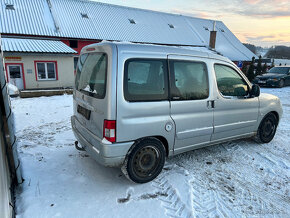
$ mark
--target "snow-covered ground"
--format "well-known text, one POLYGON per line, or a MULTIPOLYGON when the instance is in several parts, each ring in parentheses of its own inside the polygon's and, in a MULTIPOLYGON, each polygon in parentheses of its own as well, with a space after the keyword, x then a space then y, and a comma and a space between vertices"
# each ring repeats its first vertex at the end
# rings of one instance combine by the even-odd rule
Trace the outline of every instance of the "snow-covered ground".
POLYGON ((280 89, 262 89, 262 92, 272 93, 280 97, 283 105, 284 114, 276 135, 272 143, 260 145, 250 140, 243 140, 226 143, 189 152, 169 159, 162 173, 155 181, 143 185, 130 183, 123 175, 119 169, 106 168, 98 164, 84 152, 77 151, 74 147, 74 137, 71 130, 70 119, 72 112, 72 96, 68 95, 25 99, 13 99, 12 104, 16 120, 16 130, 18 138, 18 148, 23 170, 24 182, 16 192, 17 217, 27 217, 25 218, 43 217, 151 217, 290 217, 290 195, 289 191, 290 173, 290 157, 289 153, 290 141, 290 87, 280 89))

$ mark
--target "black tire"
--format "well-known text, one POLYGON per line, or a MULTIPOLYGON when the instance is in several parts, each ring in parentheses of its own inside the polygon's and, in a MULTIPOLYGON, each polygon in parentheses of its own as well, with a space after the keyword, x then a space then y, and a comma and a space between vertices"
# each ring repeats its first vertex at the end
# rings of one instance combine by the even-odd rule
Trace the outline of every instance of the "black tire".
POLYGON ((162 142, 155 138, 151 137, 149 138, 145 138, 136 142, 133 148, 127 156, 122 168, 121 168, 126 177, 136 183, 143 183, 150 182, 158 176, 162 170, 165 162, 166 153, 165 148, 162 142))
POLYGON ((284 87, 285 83, 286 82, 282 79, 281 79, 278 86, 280 88, 284 87))
POLYGON ((256 139, 257 142, 262 143, 268 143, 274 138, 276 131, 278 123, 278 121, 276 117, 273 113, 268 113, 261 122, 258 129, 256 139))

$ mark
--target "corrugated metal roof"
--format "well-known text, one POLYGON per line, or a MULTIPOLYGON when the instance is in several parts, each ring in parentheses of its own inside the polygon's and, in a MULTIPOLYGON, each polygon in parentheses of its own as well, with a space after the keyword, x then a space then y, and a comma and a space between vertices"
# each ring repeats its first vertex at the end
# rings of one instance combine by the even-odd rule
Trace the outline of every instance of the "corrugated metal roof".
POLYGON ((62 37, 82 38, 94 39, 117 40, 126 41, 148 43, 171 44, 194 45, 203 46, 206 44, 193 33, 189 26, 185 23, 182 16, 163 13, 146 10, 124 7, 89 1, 57 0, 50 0, 52 7, 51 9, 55 19, 60 28, 60 33, 62 37), (87 14, 89 18, 83 18, 80 14, 87 14), (131 24, 129 19, 133 19, 136 24, 131 24), (173 24, 174 28, 170 28, 168 24, 173 24), (63 10, 68 8, 70 10, 63 10))
MULTIPOLYGON (((216 21, 216 29, 217 33, 216 44, 216 50, 225 56, 230 58, 232 60, 251 60, 254 55, 257 59, 257 57, 238 40, 232 32, 228 29, 224 23, 220 21, 216 21)), ((213 21, 211 20, 201 19, 190 17, 184 16, 185 20, 187 21, 189 25, 196 29, 195 30, 206 43, 208 46, 210 38, 210 33, 213 29, 213 21)))
MULTIPOLYGON (((208 46, 210 31, 213 25, 214 20, 201 19, 178 15, 113 5, 89 1, 77 0, 0 0, 1 4, 0 11, 0 32, 4 33, 46 36, 86 39, 126 41, 134 42, 164 44, 181 45, 208 46), (5 3, 10 3, 14 5, 15 10, 9 10, 5 9, 5 3), (129 19, 133 19, 136 24, 131 24, 129 19), (173 26, 175 28, 170 28, 169 24, 173 26)), ((233 60, 250 60, 254 54, 247 49, 230 31, 222 22, 217 22, 218 31, 216 49, 219 52, 233 60)))
POLYGON ((53 18, 49 10, 48 4, 46 0, 0 0, 1 4, 0 11, 0 17, 1 23, 0 30, 2 33, 19 34, 32 35, 36 35, 59 36, 54 25, 53 18), (6 10, 6 4, 12 4, 16 10, 6 10))
POLYGON ((68 53, 72 54, 77 53, 77 52, 62 42, 61 41, 45 40, 24 39, 6 38, 2 38, 2 47, 4 52, 26 52, 47 53, 68 53))

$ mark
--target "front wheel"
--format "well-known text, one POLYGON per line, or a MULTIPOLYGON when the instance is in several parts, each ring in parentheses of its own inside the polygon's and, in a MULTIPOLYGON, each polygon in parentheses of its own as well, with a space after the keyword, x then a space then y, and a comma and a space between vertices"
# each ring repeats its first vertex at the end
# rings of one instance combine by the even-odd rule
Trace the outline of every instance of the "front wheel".
POLYGON ((159 175, 163 168, 165 161, 166 152, 163 144, 158 139, 154 138, 146 138, 139 141, 137 141, 132 150, 127 156, 125 161, 121 169, 125 175, 127 177, 134 182, 139 183, 145 183, 151 181, 159 175))
POLYGON ((267 143, 268 143, 274 138, 276 131, 278 123, 278 121, 276 117, 273 113, 268 113, 270 114, 266 115, 260 124, 257 134, 256 139, 258 142, 267 143))

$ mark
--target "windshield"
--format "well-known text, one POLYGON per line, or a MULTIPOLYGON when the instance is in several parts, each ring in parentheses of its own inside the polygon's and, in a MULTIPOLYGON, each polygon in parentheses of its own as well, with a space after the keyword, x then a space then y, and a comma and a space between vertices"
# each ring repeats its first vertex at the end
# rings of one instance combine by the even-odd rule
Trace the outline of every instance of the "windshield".
POLYGON ((287 74, 289 72, 290 68, 290 67, 275 67, 271 69, 270 68, 269 73, 282 74, 287 74))
POLYGON ((83 54, 80 58, 77 67, 77 72, 75 82, 75 86, 77 90, 82 92, 93 97, 99 98, 103 98, 105 97, 106 87, 106 83, 107 61, 107 55, 103 53, 92 53, 88 54, 83 54))

